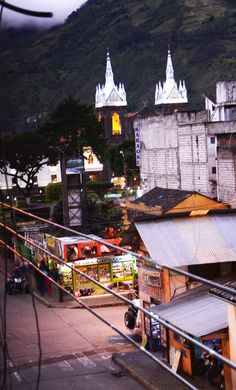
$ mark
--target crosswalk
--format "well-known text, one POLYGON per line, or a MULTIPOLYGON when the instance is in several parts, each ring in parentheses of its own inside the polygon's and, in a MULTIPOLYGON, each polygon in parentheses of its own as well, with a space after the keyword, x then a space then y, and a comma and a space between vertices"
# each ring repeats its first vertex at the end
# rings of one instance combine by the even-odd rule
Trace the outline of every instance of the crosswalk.
MULTIPOLYGON (((102 372, 103 373, 108 371, 112 373, 117 369, 112 361, 112 353, 105 351, 101 351, 97 353, 94 351, 74 353, 69 355, 61 356, 53 356, 42 361, 40 369, 40 381, 46 381, 53 377, 52 376, 58 379, 70 376, 74 376, 78 375, 81 376, 89 374, 102 372)), ((38 369, 38 362, 30 360, 21 366, 16 367, 11 367, 10 374, 11 382, 16 390, 18 385, 22 385, 22 383, 28 384, 33 382, 36 380, 38 369)))

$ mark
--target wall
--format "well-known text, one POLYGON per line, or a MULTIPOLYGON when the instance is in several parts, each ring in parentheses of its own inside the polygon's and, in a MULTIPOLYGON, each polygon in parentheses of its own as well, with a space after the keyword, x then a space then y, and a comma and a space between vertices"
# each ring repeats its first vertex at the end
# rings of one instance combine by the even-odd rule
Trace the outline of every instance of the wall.
POLYGON ((136 120, 133 124, 140 129, 141 151, 141 162, 140 173, 142 189, 146 192, 157 186, 164 188, 180 189, 199 192, 205 195, 223 202, 229 202, 236 197, 236 121, 218 122, 208 122, 209 118, 209 111, 201 111, 199 112, 192 112, 178 113, 163 115, 136 120), (222 137, 225 136, 225 142, 222 146, 222 137))
POLYGON ((178 155, 177 119, 176 115, 160 115, 162 116, 148 118, 141 120, 135 121, 134 125, 140 129, 141 155, 141 159, 142 163, 140 171, 141 179, 146 182, 145 189, 149 190, 157 186, 168 188, 179 188, 180 186, 179 178, 178 155))
POLYGON ((140 130, 141 152, 141 161, 140 174, 143 187, 146 192, 157 186, 165 188, 180 189, 202 192, 202 194, 210 196, 216 196, 216 190, 210 181, 210 174, 214 160, 216 146, 207 141, 207 131, 206 122, 208 118, 208 111, 197 112, 177 113, 153 117, 139 120, 134 123, 140 130), (208 155, 211 159, 211 165, 208 164, 208 155))

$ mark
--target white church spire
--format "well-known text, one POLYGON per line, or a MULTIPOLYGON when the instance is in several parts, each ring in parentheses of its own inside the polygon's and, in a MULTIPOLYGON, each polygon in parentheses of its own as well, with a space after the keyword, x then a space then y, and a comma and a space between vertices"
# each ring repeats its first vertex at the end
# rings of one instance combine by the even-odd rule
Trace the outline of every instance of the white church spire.
POLYGON ((105 85, 113 86, 114 84, 114 79, 111 63, 109 51, 107 49, 107 55, 106 66, 105 81, 105 85))
POLYGON ((188 103, 187 92, 185 85, 185 82, 183 81, 179 83, 179 88, 174 78, 174 70, 171 57, 170 49, 168 46, 168 52, 166 70, 166 81, 163 82, 163 87, 159 80, 159 84, 156 84, 155 99, 155 105, 171 104, 184 103, 188 103))
POLYGON ((166 70, 166 80, 174 80, 174 70, 173 68, 172 61, 169 47, 168 49, 167 63, 166 70))
POLYGON ((123 84, 121 83, 117 86, 115 85, 109 51, 107 50, 106 68, 105 77, 105 85, 98 84, 96 88, 95 101, 95 108, 99 108, 109 106, 127 106, 126 94, 125 89, 123 84))

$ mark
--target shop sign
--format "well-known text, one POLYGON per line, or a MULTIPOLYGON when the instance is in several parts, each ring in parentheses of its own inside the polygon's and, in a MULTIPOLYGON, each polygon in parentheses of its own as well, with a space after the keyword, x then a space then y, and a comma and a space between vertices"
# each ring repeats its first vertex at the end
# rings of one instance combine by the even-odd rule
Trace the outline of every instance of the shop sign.
POLYGON ((74 261, 74 265, 75 264, 79 266, 88 265, 93 265, 98 263, 98 259, 96 258, 89 258, 91 259, 86 259, 74 261))
POLYGON ((140 292, 142 292, 150 296, 155 299, 156 299, 162 303, 166 302, 165 301, 165 293, 163 288, 157 287, 152 286, 145 283, 141 280, 140 280, 139 284, 139 288, 140 292))
POLYGON ((135 256, 134 256, 127 254, 128 255, 120 256, 105 256, 97 258, 89 258, 80 260, 76 260, 74 263, 77 265, 89 265, 103 263, 104 263, 125 262, 135 260, 135 256))
POLYGON ((151 286, 157 287, 161 287, 161 283, 160 272, 144 272, 143 275, 143 281, 147 284, 151 286))
POLYGON ((105 263, 109 262, 110 263, 116 261, 116 257, 115 256, 109 257, 110 256, 105 256, 101 258, 100 258, 97 259, 98 264, 99 263, 105 263))
POLYGON ((135 143, 136 159, 136 166, 141 166, 141 151, 140 136, 140 132, 139 128, 135 128, 135 143))
POLYGON ((114 259, 115 261, 119 261, 122 262, 135 260, 136 258, 135 256, 130 254, 125 254, 127 255, 115 256, 114 259))

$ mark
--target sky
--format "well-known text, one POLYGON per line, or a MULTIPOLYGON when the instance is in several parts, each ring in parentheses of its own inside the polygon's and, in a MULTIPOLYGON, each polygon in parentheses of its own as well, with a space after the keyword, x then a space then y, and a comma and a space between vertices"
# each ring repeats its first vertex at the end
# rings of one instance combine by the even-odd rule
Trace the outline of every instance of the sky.
POLYGON ((67 16, 80 7, 86 0, 28 0, 6 0, 7 3, 30 10, 38 11, 51 12, 54 14, 52 18, 39 18, 23 15, 4 8, 2 16, 2 26, 21 26, 25 24, 48 25, 53 25, 59 23, 63 23, 67 16))

